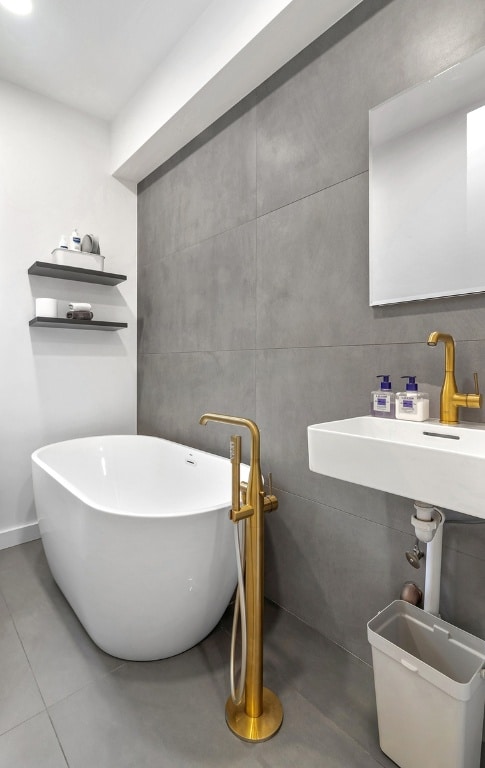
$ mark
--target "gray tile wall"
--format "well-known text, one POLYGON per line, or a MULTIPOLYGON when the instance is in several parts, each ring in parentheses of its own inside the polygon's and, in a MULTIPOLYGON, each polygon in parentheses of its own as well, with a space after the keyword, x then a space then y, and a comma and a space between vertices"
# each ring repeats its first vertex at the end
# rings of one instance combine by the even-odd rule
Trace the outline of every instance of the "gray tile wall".
MULTIPOLYGON (((395 383, 402 374, 414 373, 436 399, 444 370, 442 349, 429 349, 424 341, 432 329, 451 332, 457 340, 458 386, 471 388, 474 369, 485 382, 485 296, 475 296, 372 309, 368 305, 368 110, 383 100, 435 74, 485 45, 485 11, 483 0, 366 1, 139 186, 139 430, 227 455, 230 428, 198 425, 199 414, 209 409, 254 418, 261 427, 263 472, 272 471, 281 508, 266 519, 266 595, 333 640, 367 661, 370 657, 364 624, 398 595, 405 579, 423 583, 424 569, 413 571, 403 553, 413 545, 412 502, 317 475, 308 470, 306 425, 366 413, 377 372, 390 372, 395 383)), ((485 526, 449 522, 445 528, 442 616, 485 638, 485 526)))

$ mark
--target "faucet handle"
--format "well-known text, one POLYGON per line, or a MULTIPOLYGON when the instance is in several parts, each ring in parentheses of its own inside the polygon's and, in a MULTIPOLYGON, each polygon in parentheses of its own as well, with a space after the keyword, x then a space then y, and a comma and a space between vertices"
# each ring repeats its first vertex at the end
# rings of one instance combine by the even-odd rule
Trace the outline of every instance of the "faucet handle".
POLYGON ((243 505, 241 508, 241 493, 243 486, 248 484, 241 483, 240 478, 241 444, 241 437, 238 435, 232 435, 230 441, 230 458, 232 466, 232 507, 229 514, 231 520, 236 523, 254 514, 254 510, 252 506, 247 503, 246 494, 243 500, 243 505))
POLYGON ((236 513, 240 511, 240 471, 241 449, 241 437, 238 435, 232 435, 230 441, 230 458, 232 466, 232 512, 236 513))
MULTIPOLYGON (((477 372, 474 372, 474 382, 475 390, 474 394, 469 394, 464 396, 464 401, 463 406, 470 408, 481 408, 483 398, 479 391, 479 387, 478 376, 477 372)), ((459 393, 455 396, 459 398, 459 393)))
POLYGON ((268 475, 269 492, 266 496, 263 490, 261 493, 263 500, 263 508, 265 512, 275 511, 278 507, 278 499, 273 493, 272 473, 270 472, 268 475))

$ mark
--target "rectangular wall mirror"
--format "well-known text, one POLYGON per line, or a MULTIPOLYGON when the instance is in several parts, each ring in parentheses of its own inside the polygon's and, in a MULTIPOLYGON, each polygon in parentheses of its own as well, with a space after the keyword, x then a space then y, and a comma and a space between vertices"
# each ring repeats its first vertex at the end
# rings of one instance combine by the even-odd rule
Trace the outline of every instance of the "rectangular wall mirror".
POLYGON ((402 93, 371 110, 369 116, 370 150, 369 166, 370 204, 370 306, 480 292, 485 290, 485 48, 432 79, 402 93))

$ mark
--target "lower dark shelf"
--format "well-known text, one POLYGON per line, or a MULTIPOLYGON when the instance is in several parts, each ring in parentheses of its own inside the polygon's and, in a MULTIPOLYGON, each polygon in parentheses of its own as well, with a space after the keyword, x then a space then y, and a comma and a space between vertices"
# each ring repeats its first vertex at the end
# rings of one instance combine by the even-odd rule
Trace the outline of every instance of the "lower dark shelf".
POLYGON ((92 320, 89 321, 76 319, 45 317, 35 317, 29 321, 29 326, 33 327, 54 328, 71 328, 106 331, 115 331, 128 327, 128 323, 120 323, 92 320))

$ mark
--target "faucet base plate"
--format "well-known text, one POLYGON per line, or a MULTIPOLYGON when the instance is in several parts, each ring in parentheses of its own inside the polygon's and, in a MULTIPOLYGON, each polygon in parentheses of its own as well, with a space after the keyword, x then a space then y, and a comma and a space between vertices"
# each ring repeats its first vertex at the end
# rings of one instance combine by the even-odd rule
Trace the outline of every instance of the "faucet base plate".
POLYGON ((276 734, 282 724, 283 716, 283 709, 278 697, 269 689, 263 687, 263 709, 262 714, 258 717, 252 717, 246 714, 244 697, 240 704, 235 705, 231 697, 227 700, 226 707, 226 721, 228 726, 237 737, 245 741, 252 742, 261 742, 269 739, 276 734))

